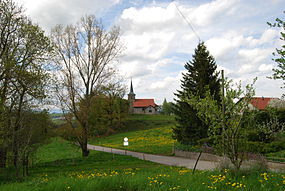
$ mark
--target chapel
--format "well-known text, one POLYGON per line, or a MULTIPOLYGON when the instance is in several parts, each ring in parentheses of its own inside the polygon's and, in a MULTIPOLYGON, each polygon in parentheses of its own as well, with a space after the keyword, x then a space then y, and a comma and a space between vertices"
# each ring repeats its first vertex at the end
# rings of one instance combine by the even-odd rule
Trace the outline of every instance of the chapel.
POLYGON ((158 112, 158 106, 154 101, 154 99, 137 99, 135 98, 136 94, 135 94, 133 89, 132 80, 131 81, 130 91, 128 95, 129 107, 129 113, 136 114, 157 114, 158 112))

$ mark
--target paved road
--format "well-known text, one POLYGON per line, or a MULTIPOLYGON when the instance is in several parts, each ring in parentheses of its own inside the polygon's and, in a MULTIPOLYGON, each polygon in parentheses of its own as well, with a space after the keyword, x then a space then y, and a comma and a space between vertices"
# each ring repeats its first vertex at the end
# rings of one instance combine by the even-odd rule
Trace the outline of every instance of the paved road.
MULTIPOLYGON (((196 160, 189 159, 180 157, 169 156, 165 156, 149 154, 124 150, 111 148, 108 147, 96 146, 88 144, 88 149, 93 150, 101 151, 111 153, 123 155, 128 155, 144 160, 146 160, 162 164, 174 166, 180 166, 185 167, 193 170, 196 160)), ((201 170, 211 170, 215 168, 218 164, 217 162, 203 161, 200 160, 197 165, 196 169, 201 170)))

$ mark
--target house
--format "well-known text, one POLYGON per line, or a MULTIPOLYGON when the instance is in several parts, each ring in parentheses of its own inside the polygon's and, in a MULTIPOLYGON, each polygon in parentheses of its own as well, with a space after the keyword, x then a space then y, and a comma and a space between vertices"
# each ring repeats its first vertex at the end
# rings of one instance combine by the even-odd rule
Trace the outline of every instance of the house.
POLYGON ((268 107, 279 108, 282 106, 284 106, 284 101, 279 99, 279 98, 260 97, 252 97, 251 101, 250 99, 249 108, 252 110, 263 110, 268 107))
POLYGON ((134 94, 132 82, 131 80, 131 85, 129 95, 128 93, 129 109, 129 113, 138 114, 157 114, 158 112, 158 106, 154 101, 154 99, 135 99, 136 94, 134 94))

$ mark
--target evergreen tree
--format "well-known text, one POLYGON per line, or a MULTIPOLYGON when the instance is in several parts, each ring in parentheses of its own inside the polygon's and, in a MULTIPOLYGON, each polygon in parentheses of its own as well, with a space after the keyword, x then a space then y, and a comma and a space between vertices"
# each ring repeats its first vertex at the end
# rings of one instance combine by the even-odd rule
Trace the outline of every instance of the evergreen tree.
POLYGON ((167 102, 166 98, 165 98, 162 105, 162 112, 161 113, 165 115, 172 115, 173 113, 174 108, 174 104, 171 102, 167 102))
POLYGON ((200 42, 197 47, 193 56, 193 60, 186 63, 184 67, 186 68, 187 72, 183 74, 183 78, 181 81, 181 90, 178 90, 175 94, 177 97, 174 112, 176 116, 177 125, 173 130, 174 135, 173 136, 177 141, 183 144, 196 144, 198 140, 208 137, 208 126, 200 120, 195 109, 190 104, 183 101, 188 98, 192 95, 197 96, 204 98, 207 90, 209 90, 214 99, 221 103, 220 86, 220 81, 218 78, 218 74, 216 71, 216 63, 214 59, 210 54, 203 42, 200 42))
POLYGON ((162 112, 161 113, 165 115, 170 115, 170 109, 169 104, 166 99, 165 97, 162 105, 162 112))

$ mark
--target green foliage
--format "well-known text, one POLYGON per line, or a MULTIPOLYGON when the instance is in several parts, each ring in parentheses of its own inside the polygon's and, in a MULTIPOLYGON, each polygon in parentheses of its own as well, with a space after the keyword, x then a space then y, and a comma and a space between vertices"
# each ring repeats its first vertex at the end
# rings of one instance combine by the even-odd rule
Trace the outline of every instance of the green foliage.
POLYGON ((193 60, 186 63, 185 66, 187 73, 183 74, 183 78, 181 81, 181 89, 175 94, 177 97, 177 102, 174 110, 174 114, 176 115, 177 126, 173 129, 174 137, 178 142, 186 144, 196 144, 198 140, 204 138, 208 137, 208 124, 204 123, 197 115, 197 110, 189 102, 185 102, 185 99, 190 98, 189 96, 197 96, 203 98, 206 96, 207 89, 214 98, 219 104, 221 100, 220 95, 220 81, 218 78, 218 74, 216 71, 217 66, 213 57, 211 56, 203 42, 198 44, 198 45, 193 56, 193 60))
POLYGON ((247 139, 249 140, 248 145, 248 151, 255 153, 260 153, 264 154, 273 152, 277 152, 281 151, 285 149, 283 142, 285 142, 284 130, 285 110, 283 109, 267 108, 266 110, 256 111, 251 111, 247 114, 244 115, 243 121, 246 125, 242 124, 242 126, 248 126, 243 128, 248 128, 247 135, 247 139), (247 120, 250 122, 246 124, 247 120))
POLYGON ((247 125, 242 125, 242 120, 244 117, 243 113, 251 114, 246 112, 249 110, 249 102, 254 94, 253 84, 255 84, 255 79, 252 85, 247 85, 245 91, 242 90, 241 84, 238 84, 237 89, 233 88, 233 85, 231 81, 225 82, 225 91, 226 93, 224 97, 225 108, 224 112, 222 106, 214 98, 208 90, 206 97, 202 98, 201 97, 192 95, 184 100, 191 105, 198 111, 198 115, 209 127, 209 136, 213 139, 214 147, 228 157, 236 168, 239 169, 245 156, 245 151, 247 144, 247 129, 242 127, 247 127, 247 125), (235 102, 235 98, 239 100, 238 102, 235 102))
POLYGON ((174 110, 174 103, 170 102, 167 102, 167 101, 165 98, 162 105, 162 109, 161 114, 168 115, 169 115, 173 114, 174 110))
POLYGON ((178 142, 174 142, 176 143, 174 145, 175 149, 183 151, 195 152, 199 152, 201 151, 201 147, 199 145, 193 146, 195 145, 190 145, 182 144, 178 142))
POLYGON ((0 113, 1 122, 0 133, 1 138, 0 151, 0 167, 4 167, 13 164, 18 173, 20 171, 19 167, 23 167, 23 175, 25 175, 28 167, 29 160, 29 156, 39 143, 44 141, 43 128, 49 125, 47 113, 43 112, 34 112, 39 109, 40 105, 47 96, 47 90, 49 85, 49 74, 47 70, 51 69, 50 65, 47 61, 50 57, 53 51, 53 46, 49 39, 38 25, 33 24, 29 18, 24 13, 23 8, 19 6, 11 0, 4 0, 0 2, 0 90, 1 108, 3 109, 0 113))
POLYGON ((94 97, 91 104, 92 104, 90 113, 89 118, 89 122, 91 127, 91 131, 92 131, 91 135, 96 136, 104 135, 113 133, 123 128, 124 128, 124 124, 128 113, 128 101, 116 96, 115 97, 103 95, 99 95, 99 96, 94 97))
POLYGON ((285 32, 284 34, 285 26, 285 21, 280 19, 281 18, 276 18, 275 23, 269 23, 267 24, 271 27, 276 27, 284 30, 280 32, 281 37, 279 39, 283 41, 283 45, 282 43, 281 48, 277 48, 276 50, 277 51, 273 53, 274 58, 273 59, 278 65, 277 64, 277 68, 273 69, 274 72, 273 77, 275 79, 280 79, 285 80, 285 47, 284 43, 285 39, 285 32))

